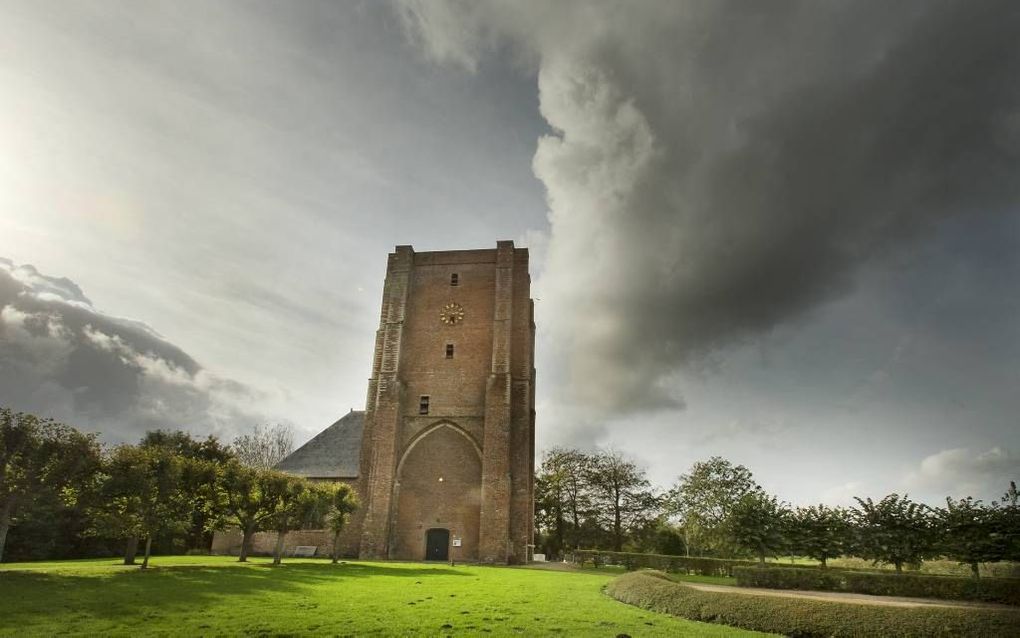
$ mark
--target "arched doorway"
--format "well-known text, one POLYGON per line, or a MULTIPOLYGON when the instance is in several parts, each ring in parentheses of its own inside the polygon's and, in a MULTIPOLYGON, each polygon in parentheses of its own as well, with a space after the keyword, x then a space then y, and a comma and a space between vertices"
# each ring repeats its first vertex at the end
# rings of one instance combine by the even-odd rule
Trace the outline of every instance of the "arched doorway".
POLYGON ((477 561, 480 515, 481 473, 481 459, 477 446, 468 434, 454 424, 443 422, 426 429, 409 444, 397 468, 398 482, 395 489, 396 514, 391 534, 390 558, 404 560, 441 560, 429 549, 428 530, 446 530, 447 536, 441 543, 443 560, 452 555, 458 561, 477 561), (460 540, 455 549, 450 549, 455 537, 460 540))
POLYGON ((448 529, 442 528, 433 528, 426 531, 426 551, 425 560, 438 561, 447 561, 449 557, 449 540, 450 534, 448 529))

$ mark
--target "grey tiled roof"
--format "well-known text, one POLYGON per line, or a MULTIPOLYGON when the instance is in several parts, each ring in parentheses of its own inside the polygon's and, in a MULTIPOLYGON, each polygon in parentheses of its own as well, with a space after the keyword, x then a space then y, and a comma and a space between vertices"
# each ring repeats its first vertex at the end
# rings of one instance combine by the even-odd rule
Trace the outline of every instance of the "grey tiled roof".
POLYGON ((300 476, 314 478, 356 478, 359 473, 360 452, 364 423, 364 411, 351 411, 286 457, 276 465, 276 469, 300 476))

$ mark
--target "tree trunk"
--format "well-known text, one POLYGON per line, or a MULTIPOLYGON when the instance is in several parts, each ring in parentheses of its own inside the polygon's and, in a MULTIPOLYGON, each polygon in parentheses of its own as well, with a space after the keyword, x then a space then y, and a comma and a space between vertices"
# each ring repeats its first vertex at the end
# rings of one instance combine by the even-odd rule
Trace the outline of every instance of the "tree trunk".
POLYGON ((6 522, 0 522, 0 562, 2 562, 4 548, 10 524, 6 522))
POLYGON ((579 538, 580 534, 579 515, 576 506, 576 499, 571 503, 572 523, 573 527, 572 532, 573 539, 572 537, 571 549, 575 550, 579 549, 579 538))
POLYGON ((895 565, 895 569, 897 574, 902 574, 902 561, 897 561, 893 564, 895 565))
POLYGON ((622 527, 620 497, 617 492, 614 499, 614 551, 618 552, 622 552, 622 527))
POLYGON ((764 549, 760 547, 758 553, 759 563, 760 567, 765 567, 765 563, 766 553, 764 549))
POLYGON ((821 568, 823 569, 827 568, 827 560, 825 556, 823 555, 820 562, 821 564, 821 568))
POLYGON ((562 499, 562 495, 559 493, 558 498, 556 518, 557 533, 556 534, 558 546, 557 551, 561 553, 564 551, 565 538, 564 531, 565 520, 563 514, 562 499))
POLYGON ((147 569, 151 550, 152 538, 150 534, 146 539, 145 550, 143 562, 140 569, 147 569))
POLYGON ((340 541, 341 531, 336 531, 334 535, 332 553, 332 563, 337 565, 339 558, 339 545, 340 541))
POLYGON ((0 510, 0 561, 3 560, 4 549, 8 532, 11 526, 11 522, 15 503, 15 496, 11 495, 6 501, 2 510, 0 510))
POLYGON ((242 542, 239 554, 239 558, 238 562, 247 562, 247 558, 250 550, 252 538, 255 532, 245 530, 242 535, 242 542))
POLYGON ((278 531, 277 541, 274 550, 273 565, 280 565, 282 561, 282 556, 286 534, 287 533, 278 531))
POLYGON ((134 565, 138 546, 138 538, 133 536, 128 538, 126 542, 123 565, 134 565))
POLYGON ((975 562, 970 563, 972 577, 976 579, 980 577, 979 568, 979 563, 975 562))

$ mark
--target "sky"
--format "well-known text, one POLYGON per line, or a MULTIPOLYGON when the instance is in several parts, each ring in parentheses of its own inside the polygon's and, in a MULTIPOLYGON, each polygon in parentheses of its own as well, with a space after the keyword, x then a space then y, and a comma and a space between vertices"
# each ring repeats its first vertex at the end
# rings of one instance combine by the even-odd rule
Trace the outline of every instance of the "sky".
POLYGON ((0 404, 66 421, 117 443, 162 426, 229 439, 257 423, 288 422, 302 443, 348 410, 363 408, 387 254, 400 243, 424 250, 490 247, 503 238, 529 248, 538 328, 537 437, 540 451, 556 446, 612 447, 642 464, 655 484, 666 488, 694 462, 718 454, 750 468, 763 487, 794 503, 845 503, 898 491, 934 503, 948 495, 996 499, 1020 473, 1020 45, 1020 7, 1009 0, 872 2, 443 2, 74 2, 0 0, 0 404))

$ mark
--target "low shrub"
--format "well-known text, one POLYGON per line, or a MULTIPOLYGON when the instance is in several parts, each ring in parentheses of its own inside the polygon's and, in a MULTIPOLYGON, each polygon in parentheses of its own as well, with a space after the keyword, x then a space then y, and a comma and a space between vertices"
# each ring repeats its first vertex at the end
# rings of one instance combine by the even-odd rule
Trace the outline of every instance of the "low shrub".
POLYGON ((1020 610, 976 609, 941 607, 901 607, 703 591, 669 580, 664 574, 642 571, 622 575, 609 583, 606 592, 618 600, 650 610, 697 621, 721 624, 757 631, 777 633, 797 638, 836 637, 896 636, 905 638, 937 636, 1010 637, 1020 636, 1020 610))
POLYGON ((807 569, 785 568, 781 569, 737 566, 733 570, 738 586, 751 587, 849 592, 876 595, 980 601, 1020 606, 1020 579, 954 577, 912 573, 906 574, 866 572, 835 569, 807 569))
MULTIPOLYGON (((918 571, 927 574, 932 574, 971 577, 971 569, 969 565, 945 559, 924 560, 918 571)), ((1020 578, 1020 563, 1005 561, 993 563, 979 563, 980 577, 1020 578)), ((875 566, 874 562, 862 558, 845 556, 828 560, 829 567, 859 571, 873 571, 875 566)), ((887 565, 882 571, 889 571, 893 569, 891 565, 887 565)))
MULTIPOLYGON (((604 565, 620 565, 631 571, 638 569, 651 569, 673 573, 680 573, 710 576, 732 576, 732 568, 739 566, 757 566, 759 561, 744 559, 728 559, 644 553, 636 553, 595 550, 575 550, 571 555, 571 561, 582 566, 588 562, 597 567, 604 565)), ((774 563, 769 563, 769 567, 792 568, 802 566, 774 563)))
POLYGON ((752 566, 757 564, 754 560, 724 559, 641 553, 615 552, 596 550, 578 550, 573 552, 572 561, 578 564, 590 563, 597 567, 609 564, 622 566, 631 571, 642 568, 653 569, 675 573, 683 573, 710 576, 732 576, 732 569, 737 566, 752 566))

